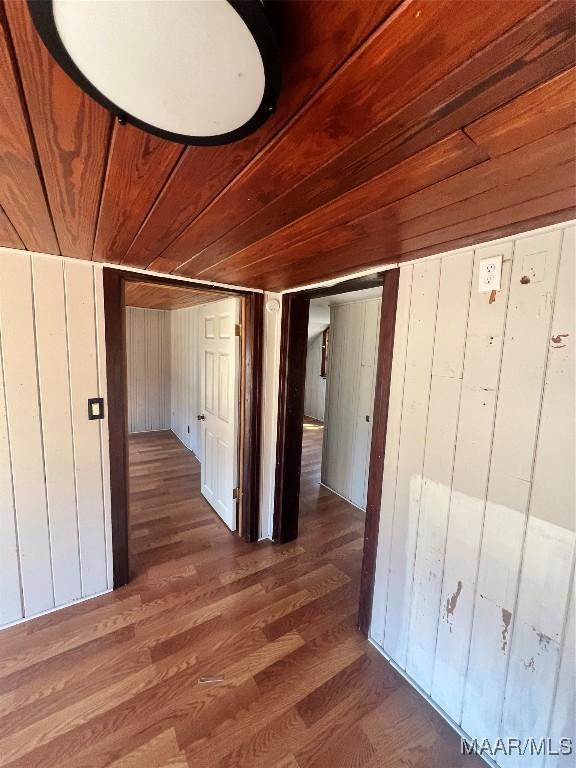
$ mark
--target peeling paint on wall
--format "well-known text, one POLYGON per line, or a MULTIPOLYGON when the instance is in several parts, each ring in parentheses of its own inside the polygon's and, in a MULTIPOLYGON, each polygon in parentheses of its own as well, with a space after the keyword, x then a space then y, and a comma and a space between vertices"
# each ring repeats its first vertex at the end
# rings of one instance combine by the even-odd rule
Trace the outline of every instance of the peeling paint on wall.
POLYGON ((512 614, 509 610, 502 608, 502 618, 503 626, 501 635, 502 639, 501 649, 504 654, 506 651, 508 640, 508 635, 512 614))
POLYGON ((528 670, 535 671, 536 667, 535 666, 535 662, 534 657, 531 657, 529 661, 528 662, 524 662, 524 666, 526 670, 528 670))
POLYGON ((462 581, 459 580, 457 584, 457 588, 455 592, 447 599, 446 604, 446 620, 451 626, 451 622, 450 620, 453 615, 457 605, 458 600, 460 596, 462 589, 462 581))

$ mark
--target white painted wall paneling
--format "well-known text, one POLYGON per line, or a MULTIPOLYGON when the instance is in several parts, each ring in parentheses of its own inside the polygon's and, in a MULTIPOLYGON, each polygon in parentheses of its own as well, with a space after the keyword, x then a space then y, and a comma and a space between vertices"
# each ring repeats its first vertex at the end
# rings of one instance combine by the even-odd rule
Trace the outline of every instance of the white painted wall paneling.
POLYGON ((262 443, 260 513, 260 538, 271 538, 273 534, 273 522, 275 483, 279 380, 281 330, 281 294, 266 293, 264 299, 265 310, 264 319, 263 364, 262 417, 261 439, 262 443))
POLYGON ((158 310, 134 307, 126 307, 127 376, 128 384, 128 416, 130 433, 170 429, 171 416, 170 361, 171 339, 171 312, 164 310, 158 310))
POLYGON ((323 422, 324 420, 326 392, 326 378, 320 375, 322 359, 322 344, 323 334, 321 332, 309 339, 308 344, 306 366, 305 394, 304 411, 305 416, 323 422))
POLYGON ((171 311, 171 344, 172 354, 170 379, 171 393, 171 428, 185 446, 192 450, 200 459, 201 453, 200 426, 196 416, 200 413, 199 360, 199 328, 200 306, 171 311))
POLYGON ((432 696, 455 721, 460 722, 467 665, 481 537, 493 432, 512 259, 512 243, 502 246, 476 249, 469 314, 460 409, 456 441, 442 587, 441 609, 439 614, 435 657, 433 667, 432 696), (498 254, 504 255, 501 288, 493 303, 476 290, 478 282, 479 259, 498 254))
POLYGON ((366 509, 366 499, 372 420, 380 308, 380 298, 331 306, 329 367, 326 391, 325 422, 322 464, 322 483, 362 509, 366 509))
POLYGON ((384 649, 402 668, 406 667, 412 585, 420 503, 434 342, 440 269, 440 261, 433 261, 413 266, 411 302, 406 352, 403 399, 399 441, 396 487, 391 541, 390 578, 387 597, 384 641, 384 649))
POLYGON ((0 623, 4 625, 106 590, 111 584, 109 489, 107 430, 106 421, 88 421, 87 398, 105 395, 105 364, 101 336, 103 329, 102 268, 85 262, 6 251, 0 261, 0 509, 2 529, 0 623))
MULTIPOLYGON (((573 736, 574 687, 573 606, 574 550, 574 230, 559 228, 457 253, 401 268, 371 637, 465 731, 475 738, 573 736), (504 256, 502 288, 493 299, 476 291, 479 258, 499 253, 504 256)), ((544 765, 543 754, 499 759, 503 765, 544 765)), ((549 757, 545 765, 563 765, 561 759, 549 757)))

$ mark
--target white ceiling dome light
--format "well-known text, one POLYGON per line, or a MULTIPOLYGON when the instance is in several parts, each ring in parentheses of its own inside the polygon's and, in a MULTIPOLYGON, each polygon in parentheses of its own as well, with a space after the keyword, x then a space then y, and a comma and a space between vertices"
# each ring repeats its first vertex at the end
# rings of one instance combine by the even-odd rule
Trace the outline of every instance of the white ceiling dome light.
POLYGON ((196 145, 225 144, 242 138, 258 128, 274 110, 280 87, 279 43, 263 0, 29 0, 30 13, 41 38, 55 59, 76 83, 123 122, 127 122, 169 140, 196 145))

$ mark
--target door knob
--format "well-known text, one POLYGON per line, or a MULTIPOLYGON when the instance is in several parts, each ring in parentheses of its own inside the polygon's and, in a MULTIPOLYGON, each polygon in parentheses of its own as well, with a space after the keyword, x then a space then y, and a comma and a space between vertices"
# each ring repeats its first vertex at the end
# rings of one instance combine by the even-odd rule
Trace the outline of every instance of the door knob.
POLYGON ((200 420, 205 420, 205 415, 203 414, 199 414, 198 416, 197 414, 197 419, 200 420))

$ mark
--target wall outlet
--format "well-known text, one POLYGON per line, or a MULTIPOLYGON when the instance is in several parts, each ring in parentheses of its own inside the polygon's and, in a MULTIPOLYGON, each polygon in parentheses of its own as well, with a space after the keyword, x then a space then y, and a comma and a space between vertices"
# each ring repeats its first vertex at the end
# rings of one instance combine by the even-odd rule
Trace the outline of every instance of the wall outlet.
POLYGON ((500 254, 495 256, 481 259, 479 265, 479 283, 478 288, 479 292, 488 292, 501 290, 502 255, 500 254))

